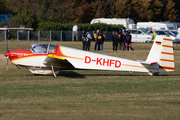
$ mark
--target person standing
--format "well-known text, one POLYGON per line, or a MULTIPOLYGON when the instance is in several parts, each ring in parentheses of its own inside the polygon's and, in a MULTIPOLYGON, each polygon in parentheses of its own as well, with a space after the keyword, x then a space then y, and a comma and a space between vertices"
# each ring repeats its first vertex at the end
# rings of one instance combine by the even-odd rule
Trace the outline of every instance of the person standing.
POLYGON ((105 39, 105 35, 103 34, 102 30, 100 30, 103 36, 103 42, 101 44, 101 51, 103 51, 103 47, 105 39))
POLYGON ((96 33, 94 33, 93 39, 94 37, 95 45, 94 49, 96 52, 97 44, 97 37, 99 33, 99 29, 97 29, 96 33))
POLYGON ((124 36, 125 36, 122 32, 122 31, 121 27, 117 35, 117 38, 119 46, 119 52, 121 49, 121 45, 122 47, 123 52, 125 48, 124 41, 124 36))
POLYGON ((125 42, 126 50, 126 52, 128 48, 130 52, 131 50, 131 43, 132 35, 131 37, 130 32, 129 30, 126 34, 125 38, 125 42))
POLYGON ((100 50, 101 43, 102 45, 105 39, 103 34, 101 30, 100 29, 97 37, 98 50, 99 52, 100 50))
POLYGON ((83 33, 82 37, 83 49, 84 51, 86 48, 86 36, 87 38, 86 33, 86 29, 83 33))
POLYGON ((11 30, 7 30, 7 34, 6 32, 7 36, 7 37, 9 40, 9 42, 11 38, 10 31, 11 30))
POLYGON ((76 35, 76 41, 78 41, 78 28, 77 24, 75 24, 72 29, 73 33, 72 39, 74 42, 74 38, 76 35))
MULTIPOLYGON (((20 40, 24 40, 24 30, 20 30, 19 33, 19 40, 22 39, 20 40)), ((26 28, 21 24, 20 27, 22 29, 26 28)))
POLYGON ((91 40, 92 38, 90 34, 90 31, 87 31, 86 36, 87 36, 86 39, 86 50, 89 51, 90 50, 91 40))
POLYGON ((152 44, 156 38, 157 34, 156 34, 155 30, 152 30, 152 39, 151 37, 152 44))
POLYGON ((117 40, 118 34, 117 30, 113 36, 113 51, 116 50, 117 52, 118 42, 118 38, 117 40))

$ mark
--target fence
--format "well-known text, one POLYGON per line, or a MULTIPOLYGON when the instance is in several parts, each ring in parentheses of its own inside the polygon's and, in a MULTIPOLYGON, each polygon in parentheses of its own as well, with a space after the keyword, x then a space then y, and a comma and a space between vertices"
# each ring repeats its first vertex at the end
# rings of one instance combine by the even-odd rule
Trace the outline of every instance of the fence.
MULTIPOLYGON (((64 31, 60 30, 62 31, 24 31, 24 33, 22 34, 19 33, 19 31, 16 31, 10 34, 15 34, 13 38, 14 39, 18 41, 20 40, 31 41, 73 41, 72 36, 72 31, 64 31)), ((108 31, 109 32, 104 31, 106 32, 103 32, 105 36, 105 40, 108 41, 112 41, 112 35, 114 34, 113 30, 112 32, 108 31)), ((0 41, 4 41, 5 39, 5 33, 4 31, 0 31, 0 41)), ((82 37, 83 31, 78 31, 78 41, 81 41, 82 39, 82 37)), ((91 37, 96 32, 94 31, 90 31, 91 37)), ((7 39, 8 41, 8 38, 7 39)), ((75 38, 74 39, 75 41, 75 38)))

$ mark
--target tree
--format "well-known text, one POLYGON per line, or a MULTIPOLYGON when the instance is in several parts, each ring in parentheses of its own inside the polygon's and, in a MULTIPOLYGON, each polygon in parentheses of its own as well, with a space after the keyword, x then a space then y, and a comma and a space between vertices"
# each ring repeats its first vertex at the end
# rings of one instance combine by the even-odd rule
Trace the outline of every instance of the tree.
POLYGON ((135 22, 142 21, 180 21, 180 0, 0 0, 0 14, 10 14, 13 16, 11 20, 11 26, 19 26, 19 24, 23 24, 26 26, 37 28, 38 24, 44 22, 67 23, 89 23, 92 19, 97 18, 132 18, 135 22))
POLYGON ((177 16, 178 18, 177 14, 177 10, 175 8, 175 2, 172 0, 170 0, 165 4, 164 9, 164 13, 163 11, 164 14, 163 15, 164 21, 168 21, 172 22, 176 21, 177 16))
POLYGON ((115 12, 114 17, 117 18, 125 18, 130 17, 131 11, 131 0, 116 0, 115 3, 114 14, 115 12))

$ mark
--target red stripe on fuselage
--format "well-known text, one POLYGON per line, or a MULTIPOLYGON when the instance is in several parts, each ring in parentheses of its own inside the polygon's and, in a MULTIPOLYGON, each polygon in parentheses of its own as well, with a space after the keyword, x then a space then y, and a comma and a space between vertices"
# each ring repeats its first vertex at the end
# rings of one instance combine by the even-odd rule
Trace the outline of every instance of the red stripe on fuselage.
POLYGON ((30 57, 43 56, 47 56, 47 54, 32 54, 34 53, 30 50, 27 50, 19 49, 17 50, 10 50, 9 53, 10 53, 9 56, 10 60, 14 61, 20 59, 24 59, 30 57))

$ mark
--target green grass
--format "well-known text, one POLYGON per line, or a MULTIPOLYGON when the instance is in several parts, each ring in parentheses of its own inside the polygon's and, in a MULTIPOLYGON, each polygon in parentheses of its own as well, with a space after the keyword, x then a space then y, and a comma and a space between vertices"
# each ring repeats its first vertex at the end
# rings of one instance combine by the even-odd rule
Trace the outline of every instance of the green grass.
MULTIPOLYGON (((6 69, 6 57, 3 55, 6 51, 6 42, 0 42, 0 116, 0 120, 50 120, 48 119, 57 120, 97 120, 111 120, 118 119, 127 120, 125 119, 142 120, 146 119, 149 120, 167 120, 171 119, 176 120, 180 120, 180 60, 180 48, 178 45, 174 51, 175 57, 175 66, 176 70, 175 72, 161 73, 157 76, 150 76, 145 73, 135 73, 112 71, 95 71, 89 70, 59 71, 56 73, 60 76, 56 79, 52 75, 38 76, 34 76, 27 70, 23 68, 19 69, 10 63, 8 72, 6 69)), ((134 52, 123 51, 112 51, 112 43, 106 42, 104 45, 104 51, 95 52, 135 60, 140 59, 145 60, 148 54, 152 44, 138 43, 133 43, 134 52)), ((27 42, 23 41, 21 42, 9 41, 9 49, 15 49, 20 48, 27 49, 31 49, 30 43, 38 43, 36 42, 27 42)), ((82 42, 50 42, 52 43, 82 49, 82 42)), ((91 51, 93 52, 94 43, 91 44, 91 51)))

